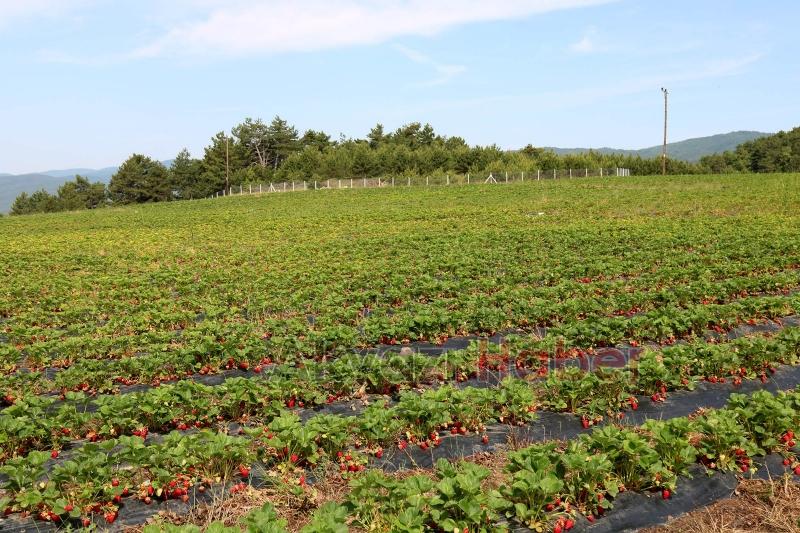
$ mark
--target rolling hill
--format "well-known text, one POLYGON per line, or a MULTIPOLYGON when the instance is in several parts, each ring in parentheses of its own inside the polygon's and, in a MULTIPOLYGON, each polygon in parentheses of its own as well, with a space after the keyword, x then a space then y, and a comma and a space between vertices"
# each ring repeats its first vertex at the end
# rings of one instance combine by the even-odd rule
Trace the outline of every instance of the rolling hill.
MULTIPOLYGON (((728 133, 689 139, 672 143, 668 143, 667 148, 668 156, 674 159, 679 159, 691 162, 697 162, 703 156, 735 149, 740 144, 755 139, 771 135, 767 133, 752 131, 737 131, 728 133)), ((660 145, 639 149, 618 149, 605 147, 592 149, 588 148, 566 148, 546 147, 561 155, 587 152, 591 150, 602 153, 617 153, 625 155, 640 156, 645 159, 660 156, 662 148, 660 145)))
MULTIPOLYGON (((117 166, 98 169, 79 168, 51 170, 40 172, 14 175, 7 173, 0 173, 0 213, 7 213, 17 196, 23 192, 31 193, 43 189, 51 193, 55 193, 60 185, 74 178, 77 173, 91 181, 98 181, 107 183, 118 168, 117 166)), ((170 167, 173 159, 162 161, 165 166, 170 167)))

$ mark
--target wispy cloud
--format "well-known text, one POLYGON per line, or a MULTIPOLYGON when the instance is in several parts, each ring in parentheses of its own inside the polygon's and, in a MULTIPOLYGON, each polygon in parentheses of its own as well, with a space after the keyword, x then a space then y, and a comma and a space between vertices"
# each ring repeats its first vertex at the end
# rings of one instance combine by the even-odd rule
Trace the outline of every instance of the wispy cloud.
POLYGON ((436 77, 427 81, 415 83, 414 85, 422 87, 446 84, 458 75, 465 71, 466 67, 462 65, 444 64, 436 61, 429 56, 418 51, 402 45, 395 45, 394 48, 410 60, 416 63, 430 67, 435 71, 436 77))
POLYGON ((653 91, 655 95, 661 86, 686 86, 693 82, 739 75, 747 72, 749 66, 763 58, 762 54, 754 53, 742 57, 721 59, 673 70, 663 75, 646 75, 623 78, 598 86, 583 87, 575 90, 549 91, 532 93, 496 94, 489 97, 451 99, 418 103, 402 110, 405 117, 445 109, 485 109, 496 105, 539 106, 552 110, 564 110, 582 107, 607 100, 653 91))
POLYGON ((570 51, 581 54, 586 54, 598 51, 598 47, 596 40, 597 32, 595 28, 589 28, 584 34, 580 40, 571 44, 569 47, 570 51))
POLYGON ((134 51, 134 57, 193 54, 208 55, 242 55, 314 50, 353 45, 381 43, 402 36, 435 34, 456 26, 477 22, 513 19, 553 11, 607 3, 615 0, 496 0, 490 3, 483 0, 389 0, 378 2, 371 0, 309 0, 301 2, 290 0, 273 0, 266 2, 253 0, 223 1, 207 0, 199 4, 207 7, 205 14, 172 28, 160 37, 134 51))
POLYGON ((61 16, 91 3, 90 0, 0 0, 0 29, 9 25, 13 22, 20 20, 36 18, 54 17, 61 16))

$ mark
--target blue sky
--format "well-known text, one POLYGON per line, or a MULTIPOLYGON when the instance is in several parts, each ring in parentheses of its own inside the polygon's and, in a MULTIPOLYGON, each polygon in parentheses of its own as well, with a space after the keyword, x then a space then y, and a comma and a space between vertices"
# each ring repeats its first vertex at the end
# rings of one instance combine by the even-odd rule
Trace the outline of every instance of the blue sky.
POLYGON ((590 0, 183 0, 0 0, 0 172, 20 173, 70 167, 114 166, 135 151, 166 160, 184 146, 197 156, 215 132, 227 129, 248 116, 269 119, 277 113, 301 129, 322 129, 331 134, 362 137, 377 121, 392 129, 411 121, 430 122, 440 133, 464 136, 468 142, 514 148, 526 145, 644 147, 661 142, 661 85, 670 88, 670 140, 744 129, 772 131, 800 126, 800 74, 796 25, 800 17, 800 2, 789 0, 596 1, 590 0))

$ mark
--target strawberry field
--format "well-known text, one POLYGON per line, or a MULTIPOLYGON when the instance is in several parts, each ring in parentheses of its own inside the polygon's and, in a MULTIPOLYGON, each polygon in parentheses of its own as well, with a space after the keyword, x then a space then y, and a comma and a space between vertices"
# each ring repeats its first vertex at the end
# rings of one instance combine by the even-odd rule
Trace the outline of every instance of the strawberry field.
POLYGON ((744 175, 726 176, 596 178, 484 186, 286 193, 0 219, 0 510, 0 530, 143 527, 145 531, 241 531, 537 531, 618 530, 643 505, 675 515, 703 499, 688 496, 706 481, 760 475, 770 463, 773 475, 800 476, 796 435, 800 427, 800 175, 744 175), (257 497, 260 504, 212 525, 197 521, 197 509, 257 497))

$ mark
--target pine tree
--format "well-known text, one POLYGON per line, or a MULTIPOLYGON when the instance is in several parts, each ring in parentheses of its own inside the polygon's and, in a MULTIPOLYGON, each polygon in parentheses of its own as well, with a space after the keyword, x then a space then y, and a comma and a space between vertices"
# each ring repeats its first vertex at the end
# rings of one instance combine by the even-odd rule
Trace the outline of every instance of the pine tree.
POLYGON ((109 186, 110 195, 113 201, 121 204, 155 202, 170 200, 173 196, 170 186, 168 172, 165 166, 161 163, 143 155, 133 153, 120 167, 112 177, 109 186))

